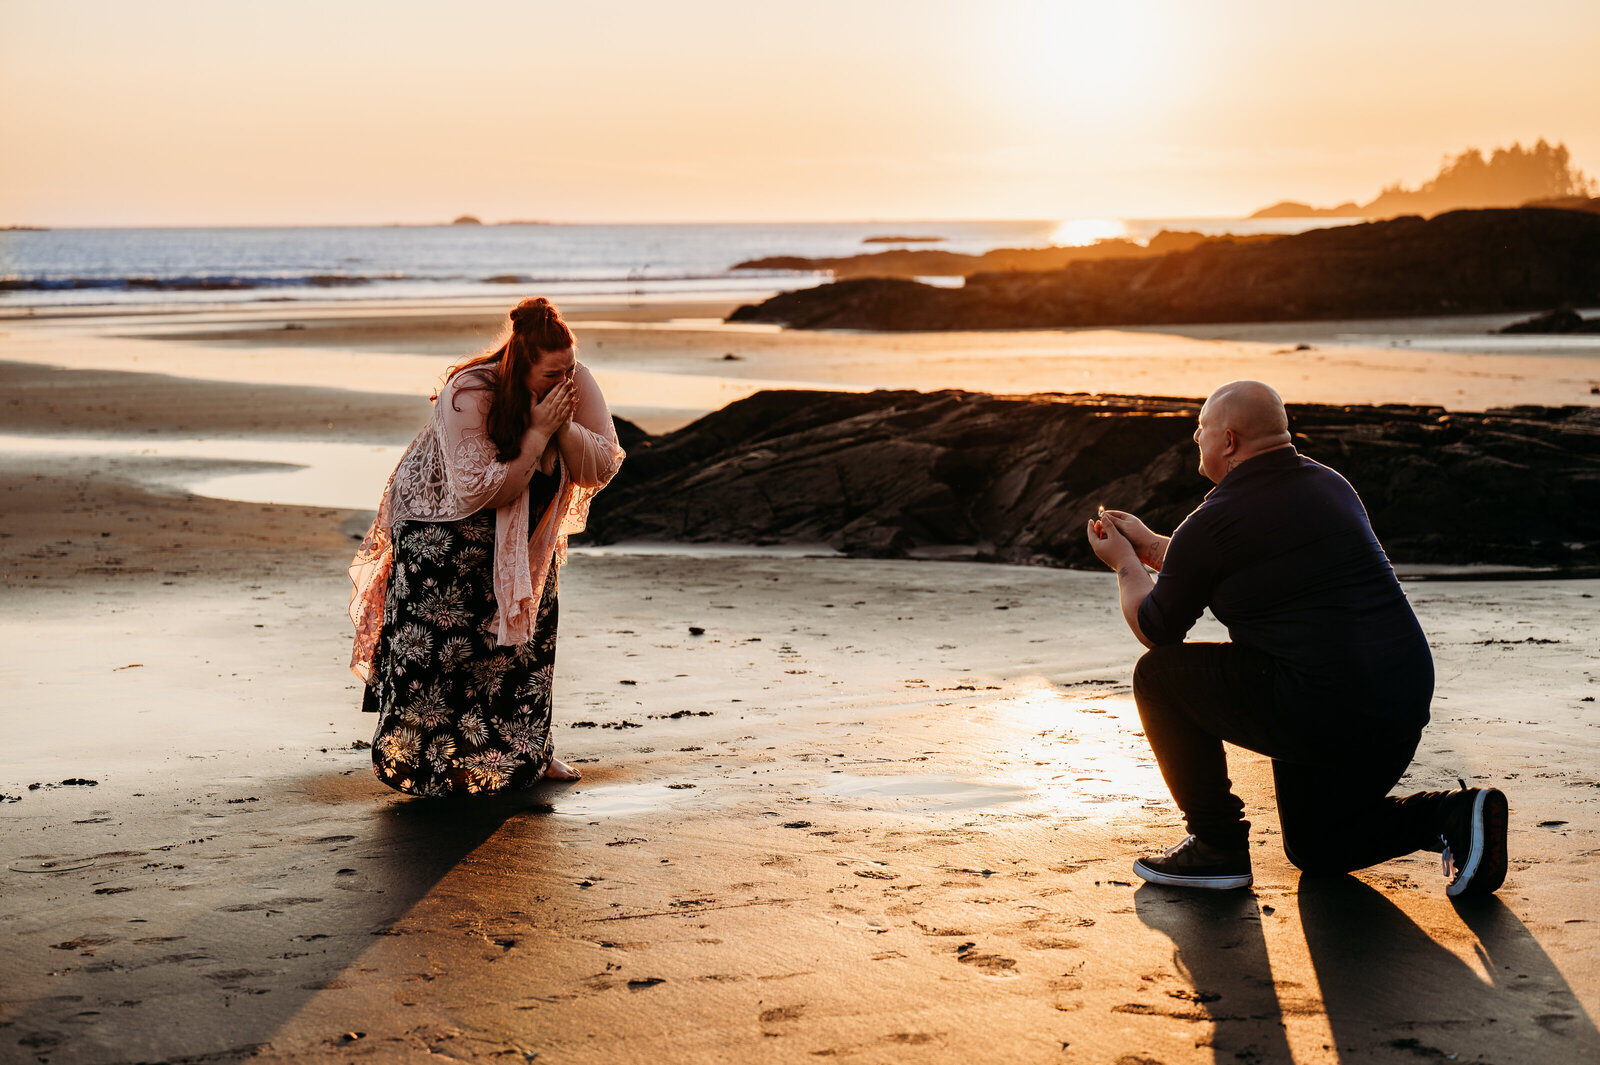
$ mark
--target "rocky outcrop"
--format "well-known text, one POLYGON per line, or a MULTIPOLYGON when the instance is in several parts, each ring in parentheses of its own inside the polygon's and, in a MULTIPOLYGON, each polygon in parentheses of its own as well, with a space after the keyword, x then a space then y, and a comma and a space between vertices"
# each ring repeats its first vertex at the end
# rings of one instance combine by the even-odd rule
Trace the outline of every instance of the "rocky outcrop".
POLYGON ((1570 309, 1560 309, 1512 323, 1498 330, 1499 334, 1600 334, 1600 319, 1586 319, 1570 309))
POLYGON ((986 272, 1057 270, 1075 262, 1117 258, 1149 258, 1211 242, 1263 242, 1278 239, 1277 235, 1209 236, 1196 232, 1162 230, 1145 245, 1122 239, 1108 239, 1082 246, 1052 246, 1041 248, 1000 248, 976 255, 929 249, 902 249, 840 257, 774 256, 740 262, 730 269, 830 272, 838 279, 865 277, 909 278, 938 276, 963 277, 986 272))
POLYGON ((1531 201, 1522 205, 1528 207, 1540 207, 1582 211, 1593 213, 1600 213, 1600 197, 1574 196, 1569 196, 1531 201))
MULTIPOLYGON (((1006 397, 969 393, 769 391, 750 396, 669 435, 646 438, 627 431, 629 456, 617 478, 594 502, 588 534, 594 542, 663 541, 755 544, 826 543, 850 555, 884 557, 928 554, 1027 564, 1097 567, 1083 530, 1099 504, 1135 511, 1157 530, 1170 531, 1211 488, 1197 473, 1192 435, 1197 399, 1064 395, 1006 397)), ((1342 472, 1360 491, 1380 537, 1396 562, 1554 566, 1570 572, 1600 572, 1600 408, 1523 408, 1463 415, 1425 406, 1342 407, 1299 405, 1290 408, 1297 447, 1342 472)))
POLYGON ((1502 312, 1600 304, 1600 215, 1556 209, 1518 208, 1452 212, 1427 220, 1416 217, 1316 230, 1263 242, 1212 241, 1154 258, 1072 262, 1060 271, 975 274, 961 288, 945 289, 902 280, 848 280, 788 293, 737 310, 728 320, 778 323, 797 328, 900 330, 994 329, 1297 320, 1502 312))

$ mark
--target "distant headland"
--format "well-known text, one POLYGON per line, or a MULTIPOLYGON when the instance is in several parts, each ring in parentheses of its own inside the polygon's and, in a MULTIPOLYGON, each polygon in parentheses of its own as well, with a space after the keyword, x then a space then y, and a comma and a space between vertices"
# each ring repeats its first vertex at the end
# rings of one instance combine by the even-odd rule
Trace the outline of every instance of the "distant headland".
POLYGON ((1215 239, 1161 255, 1085 257, 1055 269, 1007 270, 970 274, 959 288, 936 287, 898 278, 858 277, 782 294, 735 311, 728 320, 782 324, 792 328, 902 331, 1087 327, 1192 323, 1313 320, 1530 311, 1600 305, 1600 214, 1544 207, 1452 211, 1427 220, 1416 216, 1320 229, 1262 240, 1215 239))
POLYGON ((1468 148, 1453 158, 1445 158, 1437 175, 1414 190, 1397 183, 1383 188, 1378 196, 1362 205, 1351 201, 1332 207, 1315 207, 1299 201, 1286 200, 1254 212, 1251 218, 1387 218, 1410 214, 1431 215, 1462 208, 1515 207, 1555 200, 1587 198, 1594 195, 1597 184, 1571 165, 1570 152, 1563 143, 1552 145, 1541 139, 1528 149, 1515 142, 1510 148, 1497 148, 1486 158, 1478 148, 1468 148))

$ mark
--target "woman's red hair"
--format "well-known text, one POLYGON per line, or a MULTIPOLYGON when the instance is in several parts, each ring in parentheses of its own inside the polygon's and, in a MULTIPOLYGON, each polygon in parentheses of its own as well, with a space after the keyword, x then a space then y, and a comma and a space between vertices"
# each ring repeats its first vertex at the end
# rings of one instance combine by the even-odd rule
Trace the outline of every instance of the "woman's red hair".
POLYGON ((532 422, 532 393, 526 380, 544 353, 563 351, 574 345, 573 334, 556 309, 546 298, 524 299, 509 312, 511 334, 498 348, 451 367, 446 376, 447 382, 462 373, 473 372, 473 382, 462 386, 493 391, 486 427, 487 434, 496 446, 498 461, 509 462, 520 453, 522 439, 532 422))

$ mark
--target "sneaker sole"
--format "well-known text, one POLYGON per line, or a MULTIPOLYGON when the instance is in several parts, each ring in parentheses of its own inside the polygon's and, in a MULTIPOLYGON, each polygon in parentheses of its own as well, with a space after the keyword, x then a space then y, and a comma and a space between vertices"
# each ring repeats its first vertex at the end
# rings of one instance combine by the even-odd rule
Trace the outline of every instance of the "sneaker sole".
POLYGON ((1136 860, 1133 865, 1135 873, 1145 881, 1165 886, 1194 888, 1214 890, 1228 890, 1251 887, 1253 881, 1253 874, 1246 874, 1229 876, 1178 876, 1160 872, 1144 864, 1142 860, 1136 860))
POLYGON ((1506 837, 1508 818, 1508 803, 1502 792, 1493 788, 1480 791, 1475 797, 1471 816, 1472 847, 1456 877, 1446 889, 1449 897, 1459 897, 1492 894, 1504 883, 1508 863, 1506 837))

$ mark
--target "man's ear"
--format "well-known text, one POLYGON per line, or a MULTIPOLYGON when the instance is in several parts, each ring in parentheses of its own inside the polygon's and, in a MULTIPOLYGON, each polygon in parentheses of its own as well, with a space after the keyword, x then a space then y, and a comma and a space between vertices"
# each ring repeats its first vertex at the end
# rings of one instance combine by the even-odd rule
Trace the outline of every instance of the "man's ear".
POLYGON ((1224 437, 1224 454, 1231 455, 1237 451, 1240 443, 1238 434, 1231 428, 1225 430, 1224 437))

